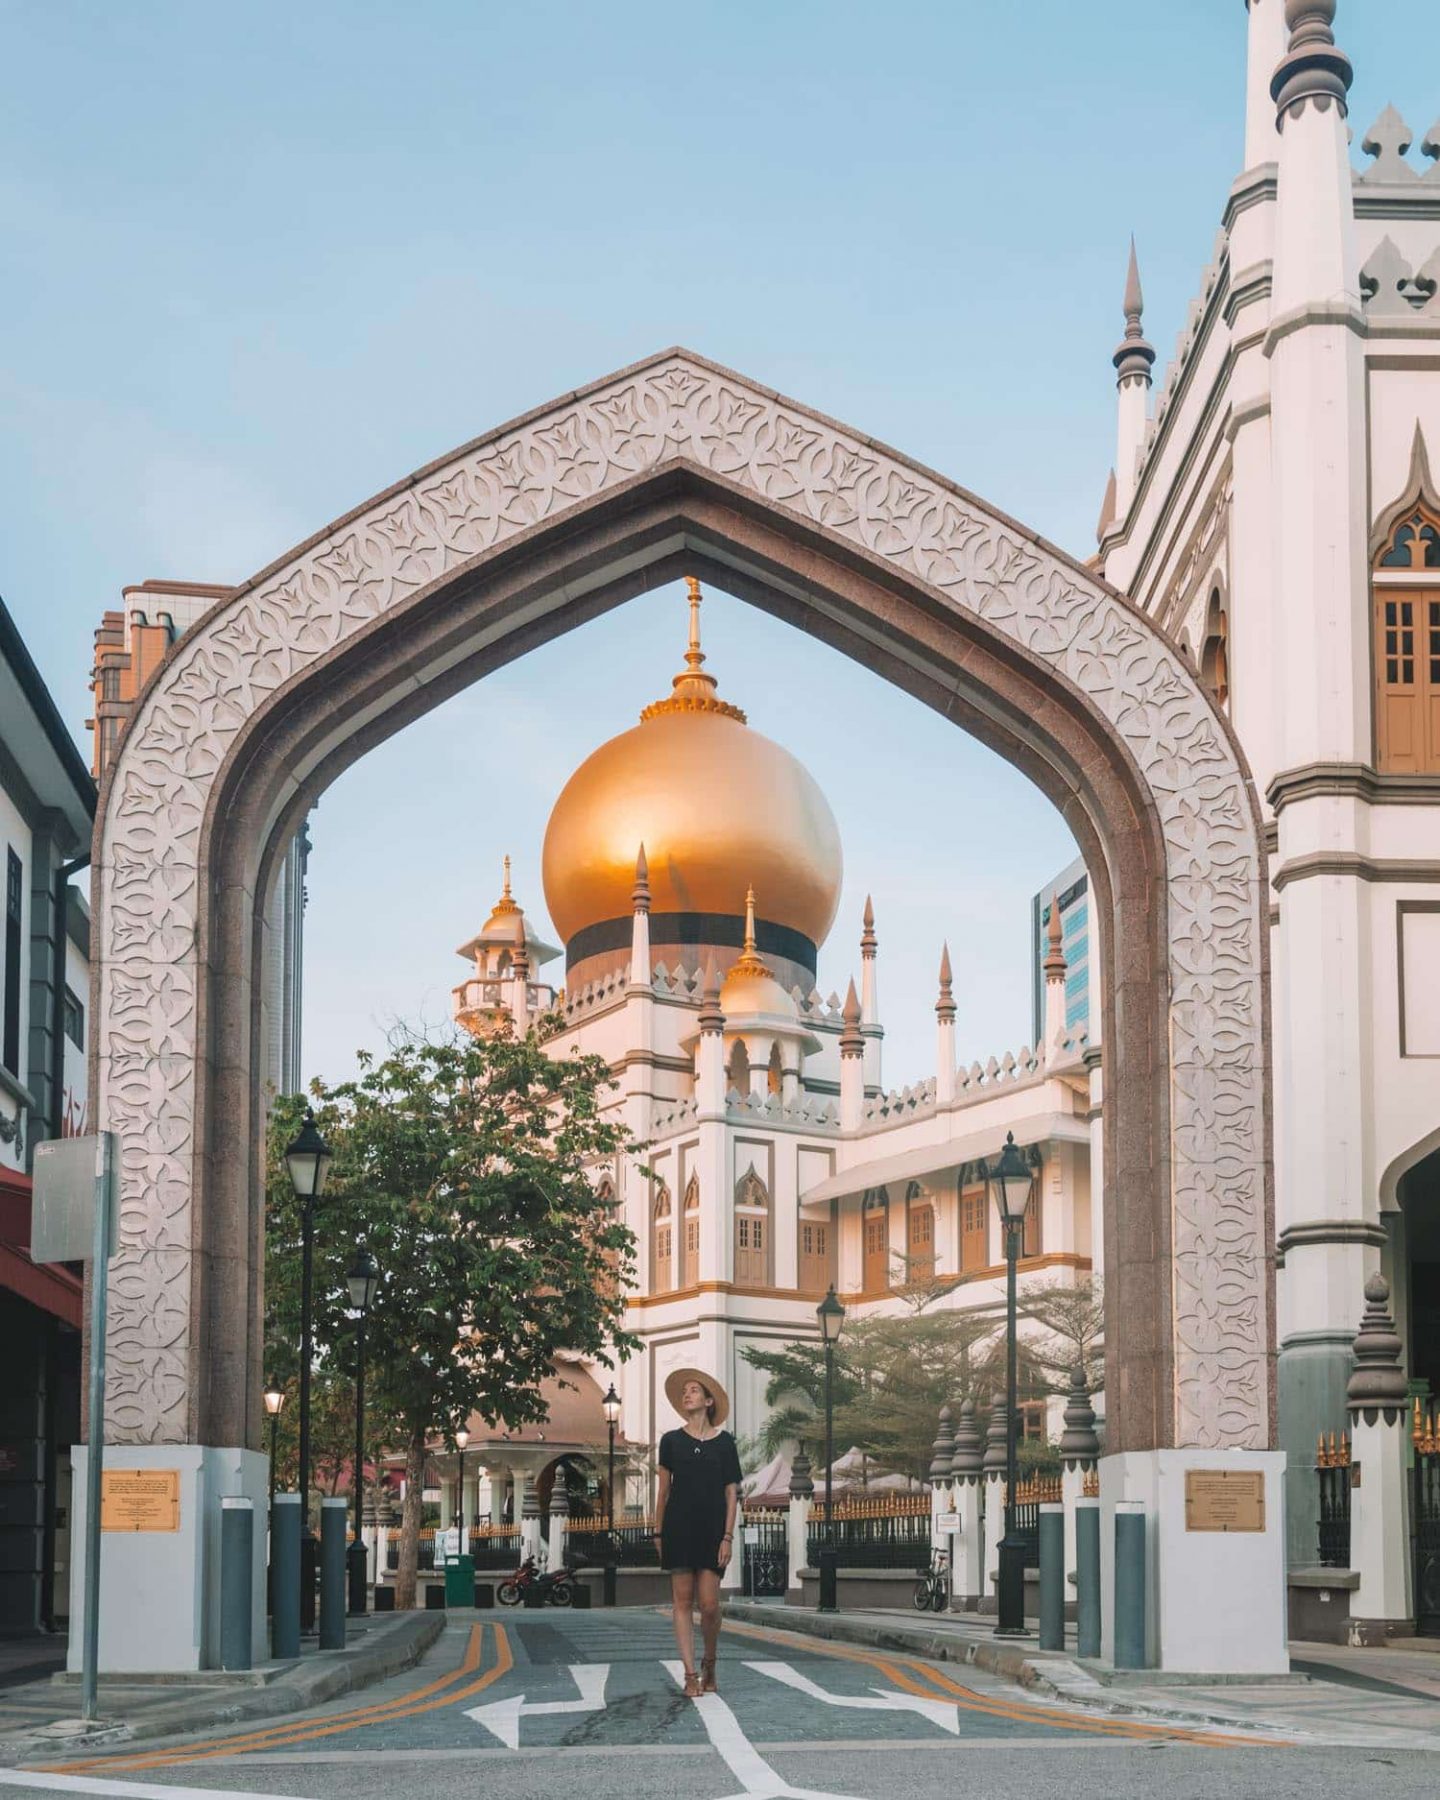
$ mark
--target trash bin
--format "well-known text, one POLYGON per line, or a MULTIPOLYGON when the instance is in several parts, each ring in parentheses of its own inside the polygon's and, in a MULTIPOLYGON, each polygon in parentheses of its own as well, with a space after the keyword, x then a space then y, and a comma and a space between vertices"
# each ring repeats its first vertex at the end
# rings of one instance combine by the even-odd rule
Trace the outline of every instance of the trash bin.
POLYGON ((464 1554, 446 1560, 445 1569, 445 1603, 447 1607, 464 1607, 473 1605, 474 1585, 474 1560, 472 1555, 464 1554))

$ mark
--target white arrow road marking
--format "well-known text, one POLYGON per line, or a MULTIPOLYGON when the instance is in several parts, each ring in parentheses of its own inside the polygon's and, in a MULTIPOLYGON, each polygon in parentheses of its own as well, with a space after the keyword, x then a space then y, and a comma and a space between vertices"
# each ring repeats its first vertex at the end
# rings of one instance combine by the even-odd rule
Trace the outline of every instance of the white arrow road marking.
POLYGON ((571 1665, 571 1672, 578 1690, 578 1699, 529 1703, 523 1695, 466 1709, 466 1715, 487 1729, 511 1750, 519 1749, 521 1716, 574 1713, 602 1710, 605 1706, 605 1691, 610 1664, 586 1665, 571 1665))
MULTIPOLYGON (((851 1797, 789 1786, 750 1743, 734 1713, 717 1694, 707 1694, 695 1700, 694 1704, 714 1748, 742 1785, 740 1792, 722 1800, 851 1800, 851 1797)), ((679 1661, 666 1661, 663 1665, 679 1688, 684 1686, 684 1667, 679 1661)))
POLYGON ((876 1688, 871 1690, 872 1697, 829 1693, 784 1662, 748 1661, 746 1666, 828 1705, 842 1708, 916 1712, 955 1735, 959 1734, 958 1708, 955 1703, 876 1688))

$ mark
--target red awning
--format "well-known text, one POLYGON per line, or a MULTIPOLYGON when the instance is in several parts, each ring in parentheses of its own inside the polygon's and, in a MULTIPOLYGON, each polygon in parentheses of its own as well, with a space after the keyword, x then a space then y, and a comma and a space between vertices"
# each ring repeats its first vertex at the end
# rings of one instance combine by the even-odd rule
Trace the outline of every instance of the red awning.
POLYGON ((28 1176, 0 1167, 0 1288, 12 1292, 32 1305, 80 1331, 82 1319, 83 1282, 62 1265, 36 1265, 28 1254, 29 1245, 32 1183, 28 1176))

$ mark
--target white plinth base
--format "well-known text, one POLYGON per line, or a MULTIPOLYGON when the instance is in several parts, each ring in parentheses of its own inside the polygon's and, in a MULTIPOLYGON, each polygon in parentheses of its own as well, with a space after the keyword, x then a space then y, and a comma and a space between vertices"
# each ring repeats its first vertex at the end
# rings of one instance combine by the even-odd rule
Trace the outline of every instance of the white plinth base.
MULTIPOLYGON (((265 1597, 268 1465, 265 1455, 246 1450, 186 1445, 105 1447, 105 1470, 173 1470, 179 1472, 179 1530, 101 1533, 100 1674, 184 1672, 219 1666, 220 1552, 220 1500, 226 1497, 248 1497, 254 1504, 255 1531, 252 1576, 253 1657, 258 1662, 267 1657, 265 1597)), ((70 1630, 67 1667, 74 1672, 81 1667, 85 1569, 85 1510, 87 1447, 76 1444, 72 1453, 74 1468, 70 1630)))
POLYGON ((1183 1449, 1114 1454, 1100 1460, 1102 1653, 1107 1660, 1113 1655, 1114 1513, 1118 1501, 1141 1502, 1147 1515, 1147 1652, 1150 1667, 1206 1674, 1268 1674, 1288 1672, 1285 1530, 1284 1452, 1183 1449), (1265 1487, 1265 1529, 1259 1532, 1188 1531, 1186 1527, 1185 1476, 1188 1469, 1263 1472, 1265 1487))

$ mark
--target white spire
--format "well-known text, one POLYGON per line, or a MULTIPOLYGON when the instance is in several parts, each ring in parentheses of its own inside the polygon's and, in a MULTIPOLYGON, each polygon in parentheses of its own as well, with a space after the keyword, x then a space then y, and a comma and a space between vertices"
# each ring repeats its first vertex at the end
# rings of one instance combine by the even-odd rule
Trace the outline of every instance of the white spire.
POLYGON ((1155 351, 1142 334, 1143 298, 1135 242, 1132 235, 1123 302, 1125 333, 1112 359, 1117 373, 1117 446, 1113 525, 1124 521, 1137 487, 1139 461, 1145 441, 1155 351))
POLYGON ((1247 0, 1248 22, 1246 106, 1244 155, 1244 169, 1248 171, 1262 164, 1275 162, 1278 152, 1275 109, 1270 86, 1272 77, 1287 47, 1288 37, 1283 0, 1247 0))

